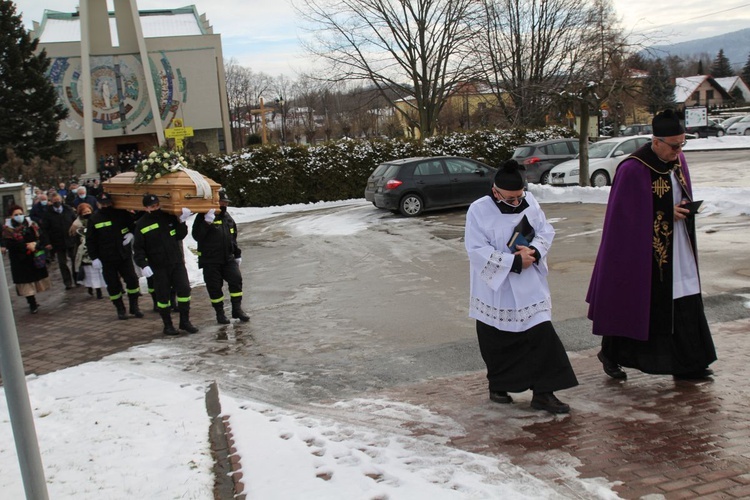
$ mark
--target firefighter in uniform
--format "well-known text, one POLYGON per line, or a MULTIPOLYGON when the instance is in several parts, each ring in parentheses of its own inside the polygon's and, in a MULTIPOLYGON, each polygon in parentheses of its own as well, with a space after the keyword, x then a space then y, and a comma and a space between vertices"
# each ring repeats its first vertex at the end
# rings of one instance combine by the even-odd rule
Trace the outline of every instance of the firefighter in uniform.
POLYGON ((241 307, 242 295, 242 278, 239 266, 241 262, 241 250, 237 244, 237 225, 227 210, 229 200, 224 190, 219 190, 219 197, 220 210, 211 209, 205 214, 197 214, 192 228, 192 235, 198 246, 198 266, 203 269, 203 274, 210 300, 216 312, 217 322, 221 324, 230 324, 225 314, 224 307, 223 281, 227 281, 232 309, 231 316, 245 323, 250 319, 241 307))
POLYGON ((192 214, 189 209, 183 208, 180 218, 161 210, 158 197, 152 194, 146 194, 143 199, 143 205, 146 212, 136 223, 134 246, 134 261, 142 269, 142 273, 146 278, 153 277, 154 292, 164 327, 163 334, 176 336, 179 332, 173 326, 170 313, 171 306, 170 297, 171 287, 175 288, 177 305, 180 317, 179 329, 195 334, 199 329, 190 323, 189 317, 191 289, 184 261, 183 246, 182 240, 187 236, 188 230, 185 222, 192 214))
POLYGON ((133 266, 131 244, 134 238, 133 232, 135 225, 133 217, 130 213, 124 210, 114 208, 109 194, 102 192, 97 199, 99 210, 91 215, 86 233, 86 246, 94 268, 101 269, 110 299, 117 309, 118 319, 124 320, 128 319, 123 299, 123 290, 121 279, 125 281, 125 289, 129 302, 129 313, 138 318, 144 317, 138 306, 138 299, 140 292, 139 282, 133 266))

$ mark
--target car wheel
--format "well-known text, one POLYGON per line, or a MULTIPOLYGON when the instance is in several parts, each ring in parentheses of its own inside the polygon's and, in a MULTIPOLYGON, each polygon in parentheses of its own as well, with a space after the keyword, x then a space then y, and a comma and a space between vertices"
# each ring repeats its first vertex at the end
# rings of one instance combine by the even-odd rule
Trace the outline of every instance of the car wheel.
POLYGON ((546 185, 549 183, 550 174, 550 170, 549 170, 545 172, 540 176, 539 184, 546 185))
POLYGON ((725 132, 720 130, 721 131, 717 131, 717 137, 721 137, 725 135, 725 132))
POLYGON ((597 170, 591 177, 591 185, 594 187, 601 187, 608 186, 610 182, 609 176, 607 172, 603 170, 597 170))
POLYGON ((746 130, 745 128, 744 135, 750 135, 750 128, 747 128, 746 130))
POLYGON ((418 215, 422 213, 424 207, 421 197, 415 194, 407 194, 401 201, 399 206, 399 210, 402 215, 409 217, 418 215))

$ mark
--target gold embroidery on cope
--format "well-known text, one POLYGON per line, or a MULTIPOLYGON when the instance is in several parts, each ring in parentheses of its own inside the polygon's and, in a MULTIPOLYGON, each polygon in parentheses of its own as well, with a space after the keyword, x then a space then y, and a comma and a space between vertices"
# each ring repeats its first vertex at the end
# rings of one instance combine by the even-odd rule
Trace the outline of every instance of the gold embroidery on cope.
POLYGON ((660 177, 654 181, 652 185, 652 189, 653 193, 657 195, 660 198, 670 191, 671 187, 669 183, 668 183, 664 178, 660 177))
POLYGON ((652 244, 654 253, 654 258, 658 267, 661 281, 663 282, 663 266, 668 263, 668 251, 670 238, 672 234, 668 220, 665 219, 665 214, 661 211, 657 211, 653 226, 653 240, 652 244))

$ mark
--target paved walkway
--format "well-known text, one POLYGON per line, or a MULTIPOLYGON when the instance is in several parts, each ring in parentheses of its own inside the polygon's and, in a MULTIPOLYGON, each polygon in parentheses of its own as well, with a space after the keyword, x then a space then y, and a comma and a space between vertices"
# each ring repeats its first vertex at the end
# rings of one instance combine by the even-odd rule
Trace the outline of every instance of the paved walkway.
MULTIPOLYGON (((598 498, 601 492, 591 491, 578 478, 597 478, 605 490, 610 488, 623 498, 750 498, 750 392, 747 381, 750 376, 750 352, 747 348, 750 318, 733 322, 711 325, 720 360, 712 366, 717 374, 711 382, 675 382, 671 377, 644 375, 629 369, 627 381, 616 381, 604 376, 592 350, 570 354, 581 385, 558 395, 573 408, 570 415, 540 418, 540 413, 528 408, 530 393, 514 395, 516 402, 508 407, 488 402, 484 374, 479 372, 381 391, 377 396, 420 405, 463 426, 463 435, 450 435, 451 444, 462 450, 507 457, 515 464, 553 485, 567 498, 598 498)), ((146 318, 117 321, 115 310, 106 298, 99 300, 88 295, 84 287, 64 291, 56 268, 50 269, 55 288, 38 296, 41 308, 38 314, 30 315, 25 301, 10 290, 26 372, 39 375, 100 358, 162 337, 160 317, 152 311, 150 298, 141 301, 146 318)), ((194 289, 191 319, 198 327, 216 324, 204 287, 194 289)), ((395 423, 421 437, 442 432, 415 420, 395 423)))

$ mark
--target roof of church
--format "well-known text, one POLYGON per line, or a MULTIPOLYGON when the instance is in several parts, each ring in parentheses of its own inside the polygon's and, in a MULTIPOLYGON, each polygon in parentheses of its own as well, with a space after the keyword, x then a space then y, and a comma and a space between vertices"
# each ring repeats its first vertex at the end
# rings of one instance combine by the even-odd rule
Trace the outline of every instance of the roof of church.
MULTIPOLYGON (((212 30, 207 21, 201 19, 194 5, 181 8, 138 11, 144 38, 188 36, 211 34, 212 30)), ((35 23, 32 35, 38 37, 41 44, 63 42, 77 42, 81 41, 80 17, 78 12, 69 13, 45 10, 41 24, 35 23)), ((109 12, 110 32, 113 38, 113 45, 117 45, 117 32, 114 12, 109 12)))

